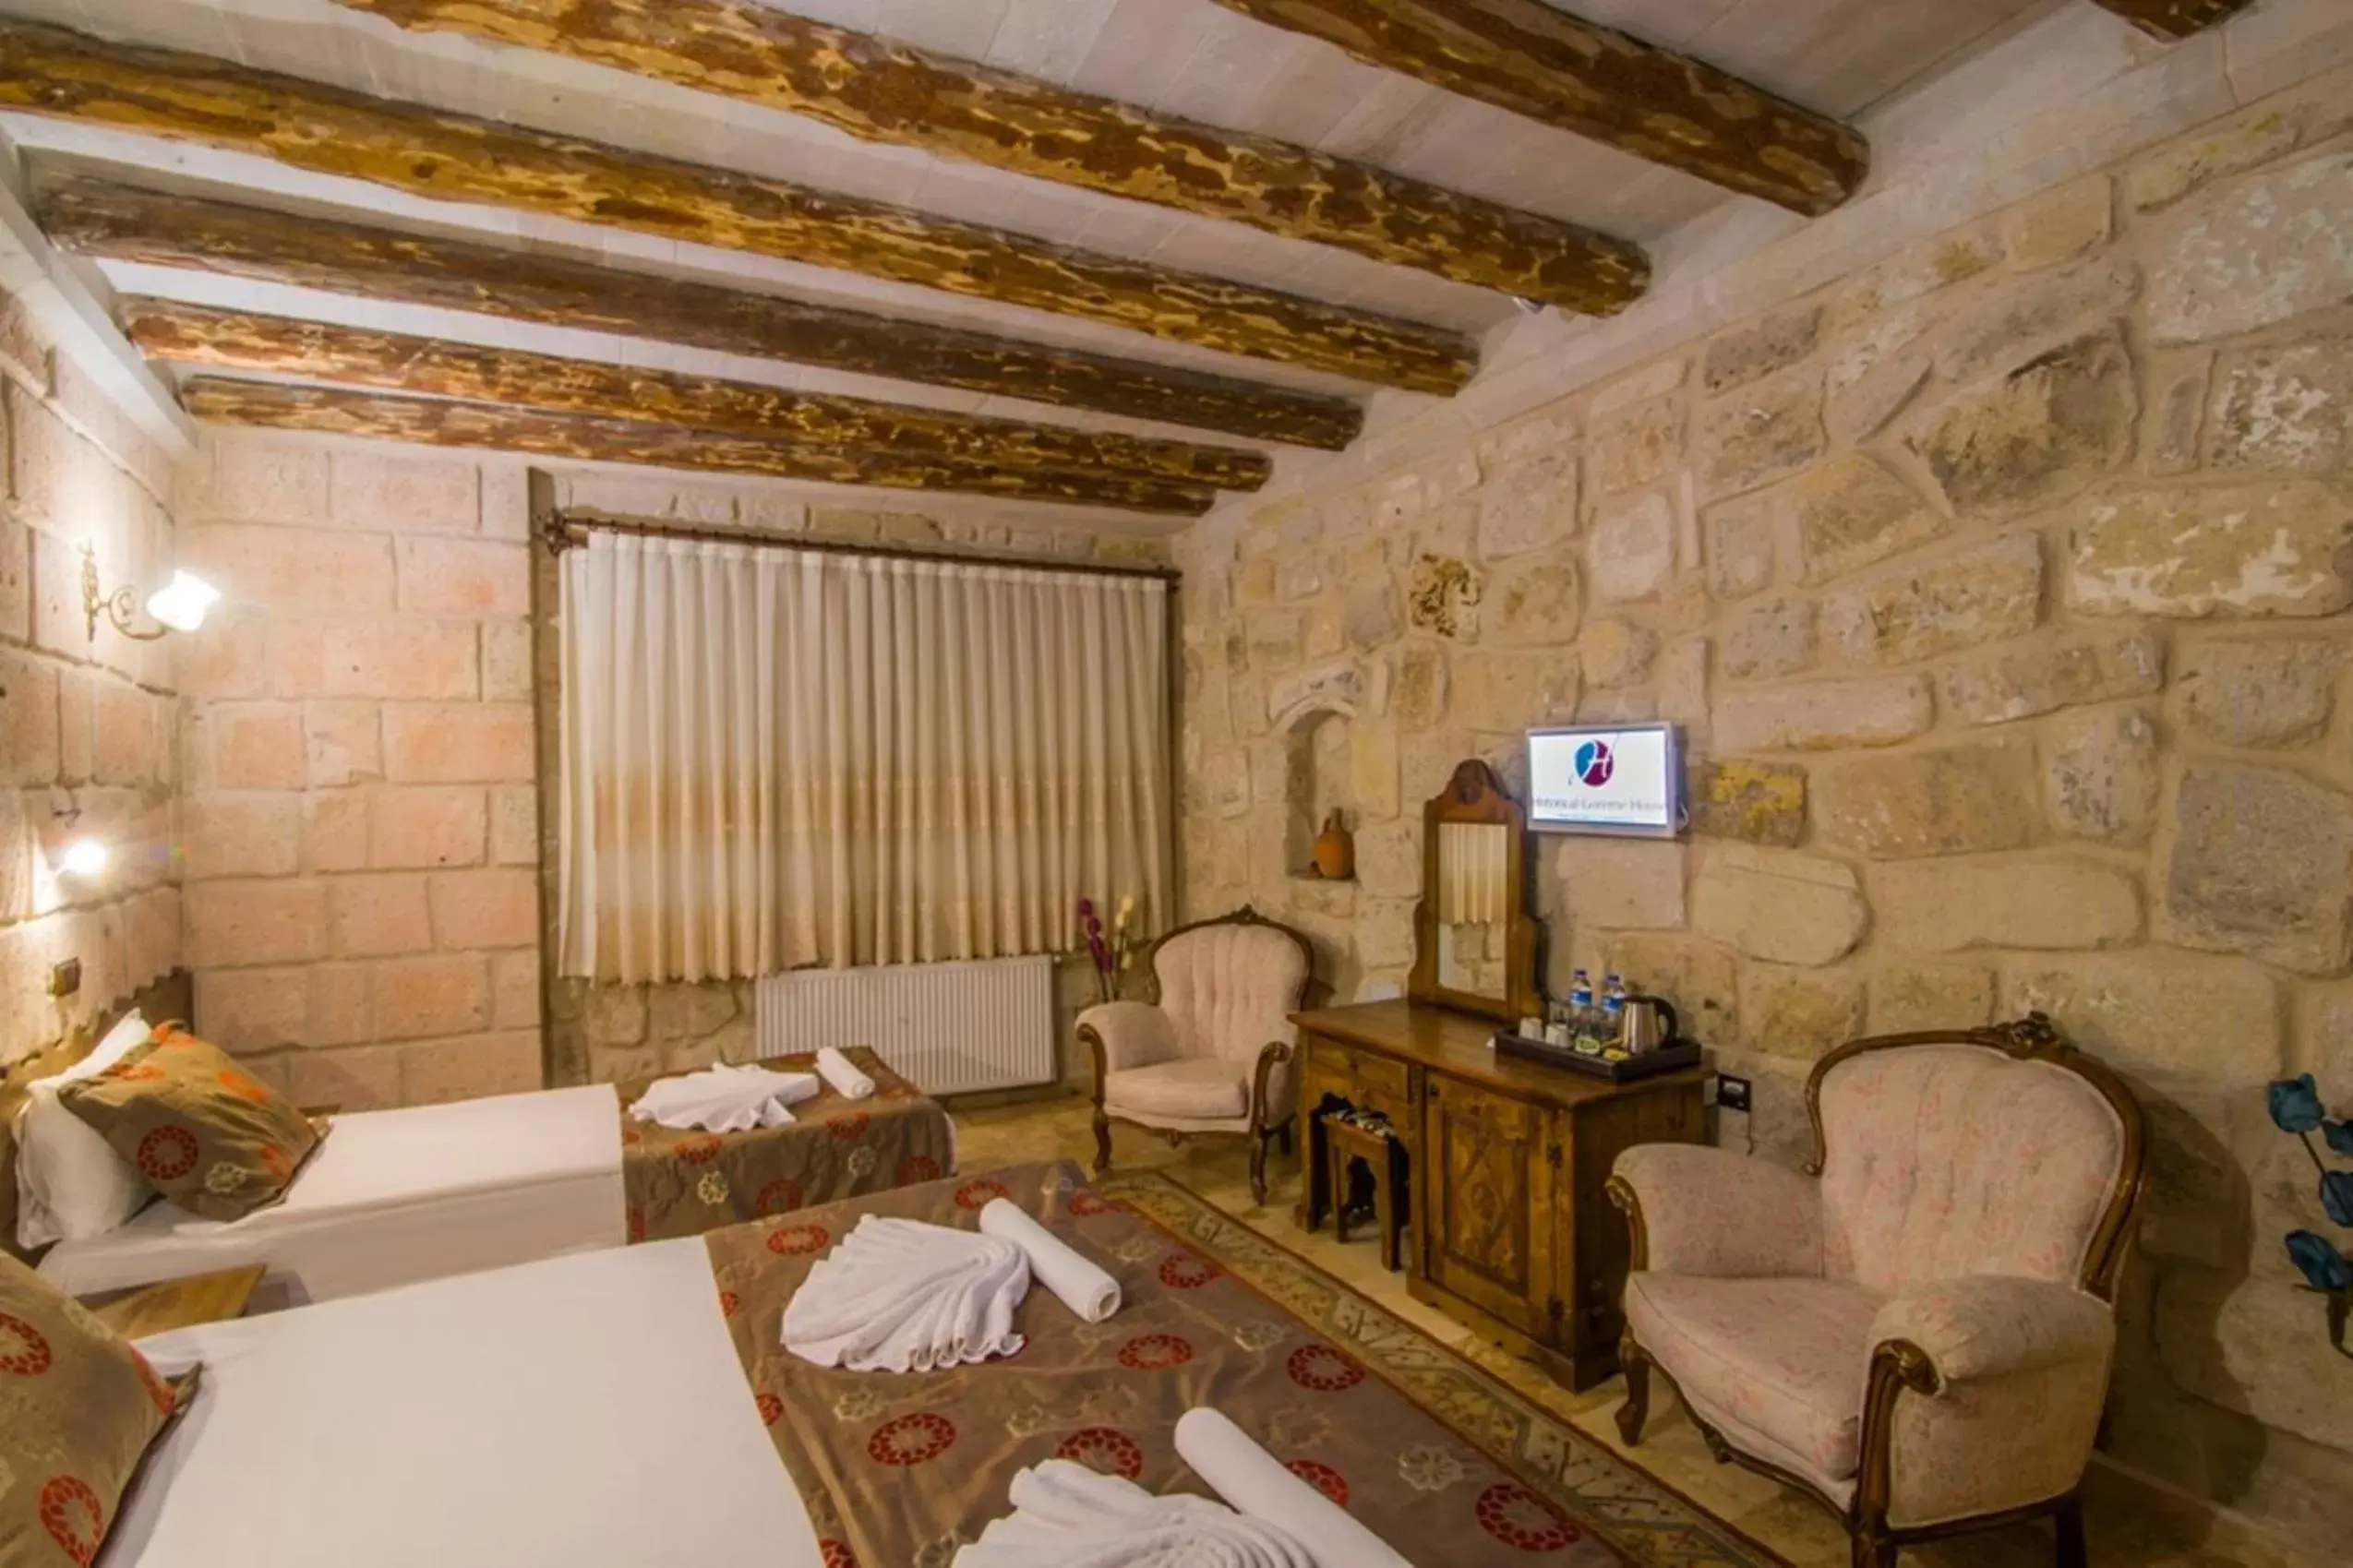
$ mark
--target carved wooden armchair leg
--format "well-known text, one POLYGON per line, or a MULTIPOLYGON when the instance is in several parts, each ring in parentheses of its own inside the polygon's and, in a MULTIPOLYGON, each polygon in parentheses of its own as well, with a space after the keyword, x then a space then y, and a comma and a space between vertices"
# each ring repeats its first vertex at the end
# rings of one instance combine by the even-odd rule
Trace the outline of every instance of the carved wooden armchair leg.
MULTIPOLYGON (((1627 1384, 1627 1397, 1615 1418, 1623 1440, 1629 1447, 1638 1443, 1649 1412, 1649 1360, 1628 1327, 1622 1330, 1619 1355, 1621 1371, 1627 1384)), ((1614 1174, 1605 1185, 1605 1194, 1625 1217, 1628 1232, 1629 1251, 1628 1274, 1644 1271, 1648 1266, 1648 1243, 1647 1229, 1638 1195, 1630 1183, 1614 1174)))
POLYGON ((1105 1082, 1107 1071, 1106 1047, 1099 1033, 1090 1024, 1082 1023, 1076 1032, 1080 1042, 1090 1048, 1093 1062, 1092 1126, 1096 1147, 1093 1169, 1098 1176, 1108 1170, 1111 1162, 1110 1125, 1105 1107, 1105 1082))
POLYGON ((1269 1119, 1271 1076, 1276 1065, 1291 1063, 1295 1053, 1292 1045, 1276 1040, 1264 1047, 1258 1056, 1253 1080, 1250 1107, 1250 1187, 1255 1203, 1262 1207, 1267 1203, 1268 1191, 1266 1171, 1268 1147, 1279 1132, 1288 1129, 1288 1119, 1278 1124, 1269 1119))
POLYGON ((2055 1568, 2088 1568, 2088 1552, 2080 1492, 2070 1494, 2060 1504, 2054 1517, 2056 1531, 2055 1568))
POLYGON ((1626 1383, 1627 1397, 1615 1418, 1622 1439, 1628 1447, 1639 1444, 1649 1411, 1650 1367, 1646 1355, 1629 1331, 1622 1334, 1619 1350, 1620 1368, 1626 1383))

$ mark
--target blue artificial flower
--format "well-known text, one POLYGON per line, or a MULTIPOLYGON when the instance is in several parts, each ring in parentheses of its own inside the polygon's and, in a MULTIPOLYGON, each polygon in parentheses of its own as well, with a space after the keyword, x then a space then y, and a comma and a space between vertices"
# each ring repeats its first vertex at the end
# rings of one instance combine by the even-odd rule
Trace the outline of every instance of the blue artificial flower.
POLYGON ((2323 1208, 2333 1221, 2342 1227, 2353 1227, 2353 1172, 2330 1171, 2323 1173, 2320 1179, 2320 1193, 2323 1208))
POLYGON ((2326 1143, 2331 1150, 2341 1155, 2353 1156, 2353 1122, 2335 1120, 2323 1121, 2323 1131, 2326 1143))
POLYGON ((2286 1245, 2289 1257, 2315 1289, 2331 1292, 2353 1289, 2353 1269, 2332 1243, 2312 1232, 2299 1229, 2286 1236, 2286 1245))
POLYGON ((2266 1089, 2270 1117, 2281 1130, 2292 1133, 2306 1133, 2319 1129, 2324 1117, 2313 1076, 2308 1072, 2295 1079, 2272 1082, 2266 1089))

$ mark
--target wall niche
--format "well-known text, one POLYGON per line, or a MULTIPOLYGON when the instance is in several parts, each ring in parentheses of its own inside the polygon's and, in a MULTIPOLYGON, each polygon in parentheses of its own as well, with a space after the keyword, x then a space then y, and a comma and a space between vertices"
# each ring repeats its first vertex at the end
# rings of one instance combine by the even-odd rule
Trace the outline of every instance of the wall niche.
POLYGON ((1359 825, 1351 772, 1352 715, 1339 709, 1315 709, 1294 719, 1284 734, 1286 823, 1284 845, 1285 869, 1293 878, 1322 880, 1315 869, 1315 844, 1332 811, 1339 810, 1342 822, 1352 833, 1359 825))

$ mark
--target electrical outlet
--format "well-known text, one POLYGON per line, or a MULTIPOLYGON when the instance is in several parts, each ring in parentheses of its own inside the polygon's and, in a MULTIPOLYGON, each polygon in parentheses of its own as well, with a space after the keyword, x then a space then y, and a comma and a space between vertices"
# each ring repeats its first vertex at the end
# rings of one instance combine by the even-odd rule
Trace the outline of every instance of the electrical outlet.
POLYGON ((1716 1080, 1716 1103, 1721 1108, 1746 1113, 1751 1111, 1751 1082, 1746 1078, 1720 1073, 1716 1080))
POLYGON ((82 964, 78 958, 71 958, 53 965, 48 974, 46 983, 46 993, 53 998, 70 997, 79 991, 82 976, 82 964))

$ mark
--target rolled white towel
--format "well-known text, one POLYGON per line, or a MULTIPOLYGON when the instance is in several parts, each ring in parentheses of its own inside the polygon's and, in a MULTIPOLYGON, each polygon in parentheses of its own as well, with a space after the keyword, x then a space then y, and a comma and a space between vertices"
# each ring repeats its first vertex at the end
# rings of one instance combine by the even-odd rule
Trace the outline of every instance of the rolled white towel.
POLYGON ((1219 1410, 1205 1406, 1189 1410, 1175 1425, 1174 1441, 1178 1454, 1204 1482, 1243 1515, 1273 1525, 1303 1546, 1317 1568, 1412 1568, 1407 1560, 1316 1489, 1297 1478, 1219 1410))
POLYGON ((715 1064, 705 1070, 654 1081, 630 1108, 633 1119, 681 1130, 697 1128, 719 1133, 788 1124, 794 1119, 787 1107, 816 1095, 821 1081, 812 1073, 778 1071, 750 1065, 715 1064))
POLYGON ((859 1069, 839 1049, 828 1046, 817 1051, 816 1071, 836 1093, 848 1099, 860 1100, 872 1096, 876 1087, 872 1078, 859 1069))
POLYGON ((1100 1323, 1115 1314, 1122 1302, 1119 1284, 1108 1274, 1005 1198, 993 1199, 981 1209, 978 1224, 982 1232, 1014 1243, 1026 1256, 1032 1274, 1074 1314, 1087 1323, 1100 1323))
POLYGON ((1184 1493, 1157 1496, 1121 1478, 1103 1475, 1073 1461, 1055 1459, 1017 1472, 1008 1490, 1014 1512, 990 1524, 977 1542, 960 1548, 951 1568, 1316 1568, 1307 1552, 1275 1526, 1243 1516, 1210 1499, 1184 1493))
POLYGON ((818 1365, 858 1371, 924 1371, 1014 1353, 1025 1344, 1013 1321, 1030 1282, 1028 1264, 1020 1249, 1004 1239, 959 1229, 869 1215, 811 1270, 786 1309, 780 1337, 786 1351, 818 1365))

